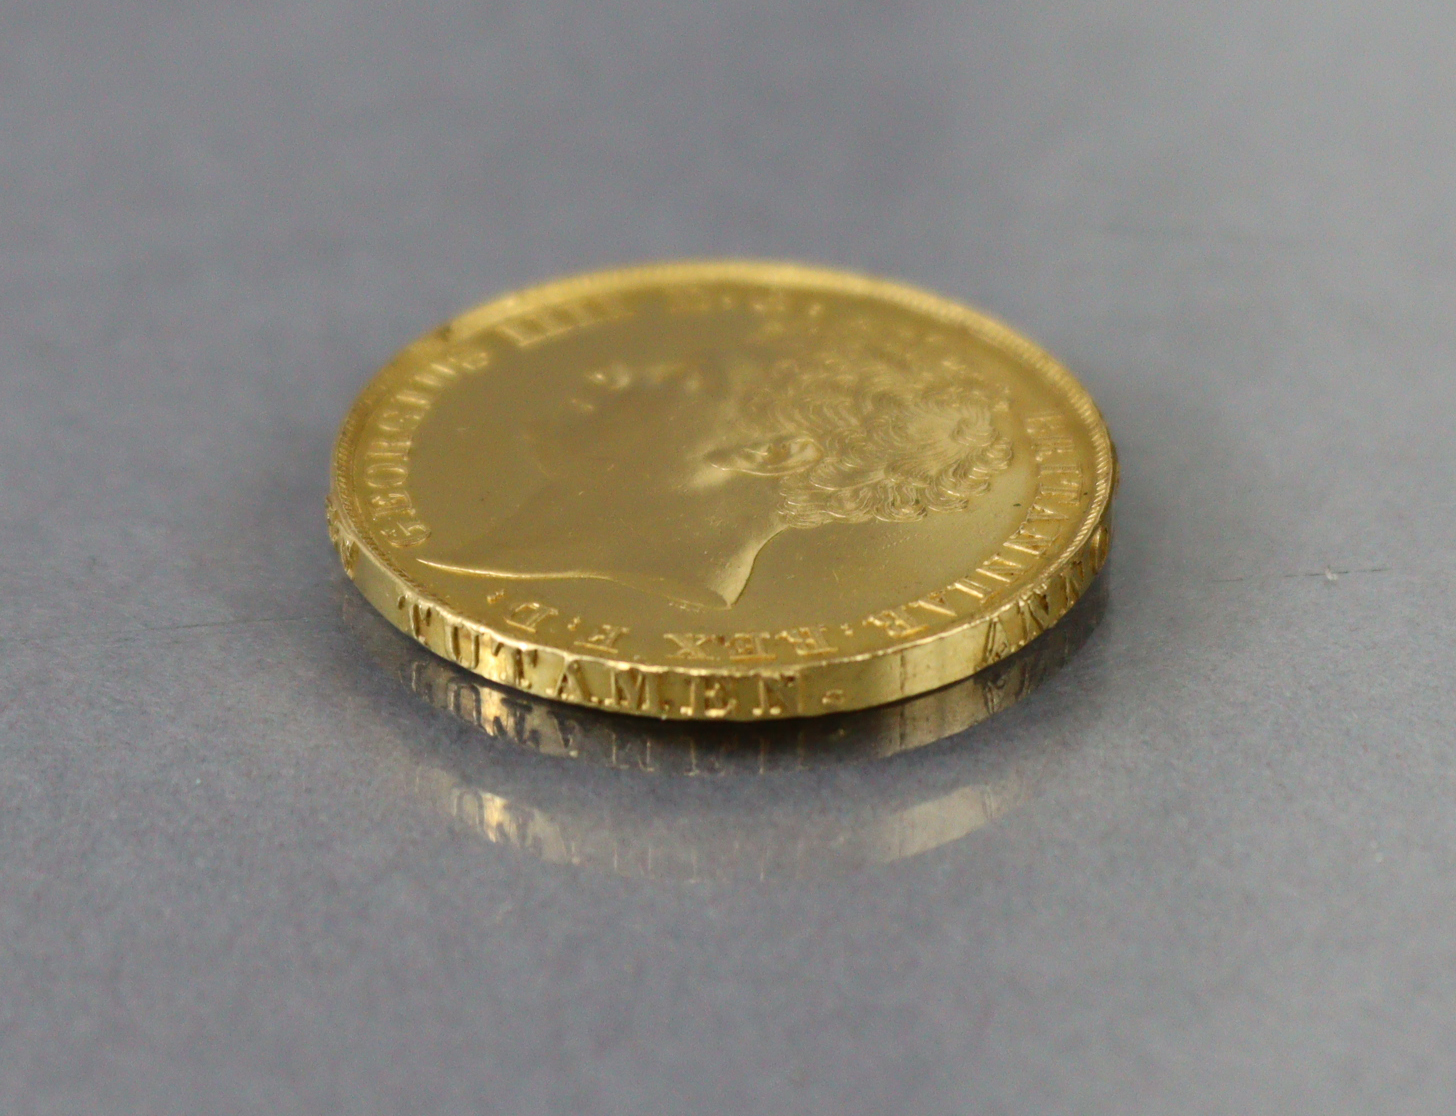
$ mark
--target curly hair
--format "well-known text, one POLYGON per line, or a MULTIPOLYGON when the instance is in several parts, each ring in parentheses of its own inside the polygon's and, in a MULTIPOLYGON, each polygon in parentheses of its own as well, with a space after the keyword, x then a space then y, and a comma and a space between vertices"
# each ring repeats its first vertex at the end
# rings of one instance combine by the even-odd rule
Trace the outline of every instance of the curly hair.
POLYGON ((832 523, 905 522, 921 519, 929 513, 965 510, 1012 461, 1012 443, 998 430, 996 420, 1008 405, 984 386, 964 363, 952 357, 907 353, 900 359, 852 346, 774 362, 744 401, 743 418, 763 436, 799 443, 794 467, 776 470, 780 483, 779 514, 788 526, 808 528, 832 523))

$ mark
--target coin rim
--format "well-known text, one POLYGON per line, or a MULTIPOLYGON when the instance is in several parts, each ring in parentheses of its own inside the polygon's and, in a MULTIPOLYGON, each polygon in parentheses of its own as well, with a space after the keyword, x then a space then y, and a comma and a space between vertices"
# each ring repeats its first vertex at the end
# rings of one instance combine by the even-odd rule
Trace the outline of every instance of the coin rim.
POLYGON ((466 664, 438 633, 461 629, 522 652, 545 652, 564 661, 558 679, 569 662, 592 663, 611 670, 634 670, 663 679, 734 679, 794 675, 801 708, 754 716, 743 706, 717 715, 726 720, 756 721, 847 712, 929 692, 986 668, 1029 643, 1036 634, 1008 642, 1001 654, 974 657, 969 667, 952 655, 935 664, 935 653, 972 629, 1012 610, 1023 616, 1022 604, 1046 592, 1056 578, 1076 563, 1084 563, 1080 588, 1064 593, 1063 607, 1043 625, 1049 629, 1073 606, 1105 562, 1110 543, 1110 511, 1118 477, 1116 451, 1101 411, 1072 373, 1038 345, 982 311, 911 285, 848 271, 794 263, 735 259, 676 261, 608 269, 547 281, 491 300, 461 314, 405 346, 367 383, 344 418, 334 448, 326 511, 330 536, 347 574, 373 606, 393 624, 432 651, 485 679, 565 703, 658 719, 691 720, 709 718, 672 709, 625 709, 541 691, 527 678, 500 677, 477 664, 466 664), (769 670, 729 664, 686 666, 659 661, 642 663, 522 640, 457 612, 401 568, 358 519, 351 465, 358 438, 380 395, 392 386, 391 375, 422 348, 481 333, 499 322, 561 300, 614 290, 691 282, 733 281, 878 299, 964 329, 1031 369, 1067 400, 1084 423, 1094 445, 1094 493, 1076 532, 1059 557, 1022 588, 993 607, 958 616, 952 625, 917 638, 877 648, 769 670), (802 709, 805 683, 880 659, 899 659, 898 684, 887 685, 883 678, 823 709, 802 709))

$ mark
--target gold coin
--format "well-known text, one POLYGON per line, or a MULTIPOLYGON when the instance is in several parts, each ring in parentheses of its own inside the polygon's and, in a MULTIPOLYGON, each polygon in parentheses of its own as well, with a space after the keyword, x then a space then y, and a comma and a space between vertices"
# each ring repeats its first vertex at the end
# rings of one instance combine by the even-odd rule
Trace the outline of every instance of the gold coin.
POLYGON ((566 279, 507 296, 470 311, 405 348, 366 388, 345 420, 335 448, 328 513, 331 534, 347 573, 375 608, 434 652, 488 679, 564 702, 668 719, 761 720, 853 710, 932 690, 996 663, 1056 623, 1089 585, 1106 558, 1116 467, 1111 438, 1089 395, 1052 357, 1002 325, 957 303, 892 282, 790 264, 705 262, 640 267, 566 279))

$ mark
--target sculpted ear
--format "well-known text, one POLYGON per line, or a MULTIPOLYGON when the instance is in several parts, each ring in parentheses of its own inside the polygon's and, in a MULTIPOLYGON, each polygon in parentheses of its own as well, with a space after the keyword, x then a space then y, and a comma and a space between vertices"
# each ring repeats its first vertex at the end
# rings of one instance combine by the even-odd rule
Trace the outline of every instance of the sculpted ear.
POLYGON ((710 464, 722 470, 767 477, 780 476, 801 471, 815 464, 822 457, 822 450, 812 439, 796 435, 747 446, 730 448, 713 452, 708 458, 710 464))

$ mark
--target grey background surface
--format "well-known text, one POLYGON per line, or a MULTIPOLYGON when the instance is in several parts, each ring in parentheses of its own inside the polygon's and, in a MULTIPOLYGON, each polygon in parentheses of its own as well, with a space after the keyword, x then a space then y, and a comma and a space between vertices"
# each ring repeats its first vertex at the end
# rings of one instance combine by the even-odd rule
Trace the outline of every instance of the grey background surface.
MULTIPOLYGON (((1456 301, 1456 17, 1443 2, 699 3, 7 3, 0 7, 0 1110, 16 1113, 1290 1113, 1450 1111, 1456 1091, 1456 782, 1450 714, 1456 301), (1036 770, 1030 800, 968 836, 912 858, 823 878, 654 880, 564 864, 486 840, 418 795, 420 770, 492 762, 489 742, 430 709, 367 651, 322 528, 326 459, 339 418, 371 372, 416 333, 490 294, 555 274, 645 258, 727 254, 801 258, 897 276, 975 302, 1026 329, 1074 367, 1105 409, 1123 458, 1107 616, 1074 661, 1019 706, 937 748, 936 764, 971 755, 1036 770)), ((685 780, 635 784, 634 816, 615 817, 619 772, 577 763, 562 777, 608 828, 695 815, 685 780)), ((883 761, 801 776, 770 793, 850 815, 919 770, 883 761)))

